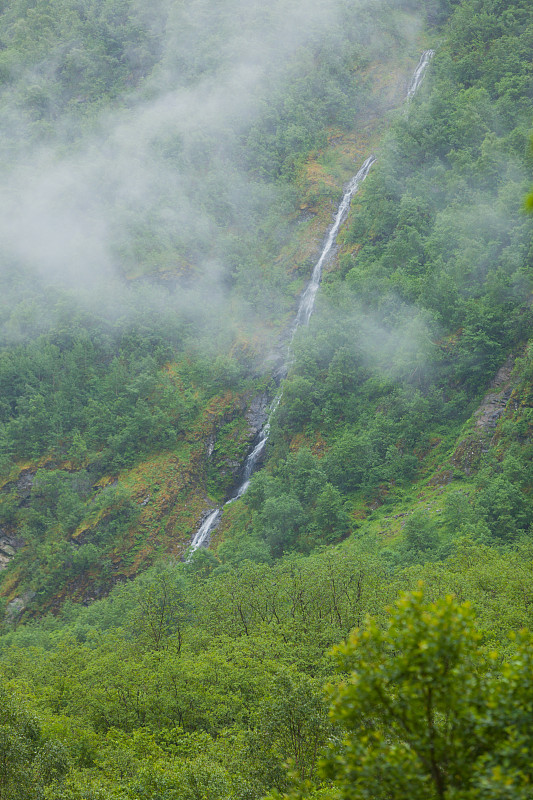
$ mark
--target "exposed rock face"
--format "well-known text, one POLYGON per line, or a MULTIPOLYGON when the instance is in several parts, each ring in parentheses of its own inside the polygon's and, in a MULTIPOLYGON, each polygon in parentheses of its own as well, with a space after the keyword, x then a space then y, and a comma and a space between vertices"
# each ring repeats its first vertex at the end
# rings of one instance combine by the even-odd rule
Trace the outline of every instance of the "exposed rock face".
POLYGON ((453 471, 449 469, 443 469, 434 474, 428 483, 432 486, 438 486, 442 487, 452 482, 453 480, 453 471))
POLYGON ((35 592, 31 591, 28 591, 9 602, 6 609, 5 618, 5 623, 12 625, 16 625, 26 609, 28 605, 35 596, 35 592))
POLYGON ((15 551, 4 539, 0 539, 0 571, 6 568, 11 558, 15 555, 15 551))
POLYGON ((268 418, 269 398, 265 392, 256 396, 251 399, 248 409, 245 414, 245 417, 250 427, 251 433, 255 436, 264 426, 268 418))
POLYGON ((213 454, 216 442, 216 429, 213 430, 209 435, 206 440, 206 454, 209 459, 213 454))
POLYGON ((2 493, 8 493, 15 490, 22 505, 30 496, 35 476, 35 471, 24 469, 20 473, 16 481, 12 481, 4 484, 1 489, 2 493))
POLYGON ((459 443, 456 448, 451 460, 454 467, 462 471, 468 476, 479 469, 483 455, 488 449, 488 444, 481 431, 478 433, 470 436, 459 443))
POLYGON ((17 551, 24 545, 24 541, 20 537, 8 533, 0 528, 0 569, 5 569, 17 551))
POLYGON ((474 432, 458 444, 450 462, 457 468, 469 475, 480 467, 482 456, 489 450, 492 433, 505 410, 512 394, 511 375, 516 356, 509 356, 504 365, 499 369, 491 383, 488 392, 474 415, 476 419, 474 432))
POLYGON ((4 530, 0 528, 0 570, 4 569, 9 563, 14 556, 17 550, 24 546, 24 542, 22 538, 13 534, 8 533, 4 530))
POLYGON ((35 476, 35 473, 29 470, 23 470, 20 474, 16 484, 16 489, 19 497, 22 502, 26 501, 30 496, 35 476))
MULTIPOLYGON (((263 428, 268 418, 270 399, 266 392, 252 397, 244 397, 240 408, 236 407, 231 413, 222 418, 222 422, 230 422, 239 418, 242 413, 247 425, 242 429, 235 431, 234 438, 236 443, 241 442, 247 449, 252 447, 254 440, 263 428)), ((234 481, 238 480, 242 469, 244 456, 241 458, 218 452, 218 441, 221 421, 217 419, 205 440, 206 453, 208 460, 215 464, 220 476, 224 478, 228 477, 234 481)))
MULTIPOLYGON (((5 569, 18 550, 24 546, 25 542, 15 531, 9 524, 7 527, 0 527, 0 571, 5 569)), ((28 469, 24 469, 16 480, 2 486, 2 493, 16 492, 19 507, 23 507, 28 504, 31 493, 35 475, 35 472, 28 469)))
POLYGON ((490 430, 495 428, 499 419, 502 415, 512 393, 512 387, 510 384, 511 373, 514 365, 515 358, 510 355, 506 362, 498 371, 490 386, 491 391, 486 395, 482 403, 475 413, 476 421, 476 428, 483 430, 490 430))

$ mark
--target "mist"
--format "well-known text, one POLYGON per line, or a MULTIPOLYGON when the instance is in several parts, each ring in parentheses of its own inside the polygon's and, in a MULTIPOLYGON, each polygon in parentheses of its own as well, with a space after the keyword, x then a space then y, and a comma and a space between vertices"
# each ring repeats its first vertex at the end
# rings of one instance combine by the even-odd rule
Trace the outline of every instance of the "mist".
MULTIPOLYGON (((313 61, 339 50, 339 59, 359 51, 361 57, 386 56, 392 44, 407 47, 421 20, 402 11, 402 3, 349 2, 345 0, 282 0, 268 4, 228 0, 214 8, 212 3, 197 0, 188 4, 161 2, 147 10, 140 4, 131 3, 137 48, 126 41, 122 61, 127 61, 126 89, 104 105, 90 95, 77 40, 57 42, 51 51, 38 45, 31 69, 13 66, 0 98, 6 113, 0 155, 4 172, 0 192, 0 244, 3 255, 3 275, 13 268, 38 285, 68 292, 89 305, 122 315, 125 282, 148 277, 162 287, 155 305, 165 296, 178 312, 195 308, 201 321, 227 318, 228 292, 238 283, 240 292, 231 294, 232 312, 256 323, 264 311, 255 298, 265 274, 269 288, 269 312, 278 307, 288 309, 287 278, 271 264, 289 231, 288 220, 295 207, 295 197, 283 177, 289 146, 275 139, 295 137, 299 148, 313 145, 313 129, 297 118, 298 91, 308 100, 312 93, 306 71, 313 61), (65 84, 65 72, 75 61, 77 81, 65 84), (295 87, 291 99, 296 110, 284 106, 287 86, 295 87), (264 129, 269 146, 261 144, 264 129)), ((150 301, 141 290, 137 302, 150 301)), ((344 119, 356 111, 343 109, 344 119)))

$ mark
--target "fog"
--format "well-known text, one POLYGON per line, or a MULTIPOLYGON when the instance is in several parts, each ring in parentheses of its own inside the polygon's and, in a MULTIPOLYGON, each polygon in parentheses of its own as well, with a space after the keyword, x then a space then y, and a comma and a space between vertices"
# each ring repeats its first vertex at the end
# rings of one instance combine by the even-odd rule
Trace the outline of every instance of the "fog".
MULTIPOLYGON (((283 306, 286 276, 275 273, 272 263, 287 232, 284 228, 295 203, 288 187, 278 180, 286 145, 275 144, 274 118, 290 121, 298 109, 284 107, 287 86, 299 86, 309 95, 307 70, 325 49, 344 58, 358 46, 363 57, 386 57, 391 47, 408 47, 420 24, 419 18, 402 10, 402 3, 377 3, 372 0, 280 0, 270 3, 230 0, 218 3, 196 0, 188 3, 162 2, 146 7, 130 3, 130 16, 141 33, 122 49, 133 86, 100 102, 80 64, 85 64, 79 30, 50 47, 36 43, 34 54, 12 67, 0 99, 4 112, 0 198, 0 239, 4 277, 13 267, 42 289, 51 284, 101 307, 122 309, 125 280, 147 275, 163 284, 177 310, 197 308, 198 314, 223 319, 228 289, 236 279, 241 291, 232 297, 232 311, 255 320, 262 315, 254 298, 254 282, 266 271, 273 307, 283 306), (76 62, 75 78, 66 83, 65 70, 76 62), (269 142, 262 144, 263 123, 269 142)), ((297 118, 291 130, 283 130, 287 141, 313 139, 297 118)), ((296 89, 287 102, 298 106, 296 89)))

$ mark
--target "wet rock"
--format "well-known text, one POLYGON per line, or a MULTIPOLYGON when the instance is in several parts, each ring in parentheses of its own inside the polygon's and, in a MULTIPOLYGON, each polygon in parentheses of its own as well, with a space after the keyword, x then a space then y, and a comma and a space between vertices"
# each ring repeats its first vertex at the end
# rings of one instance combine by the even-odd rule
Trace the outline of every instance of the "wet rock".
POLYGON ((5 569, 16 553, 17 550, 24 546, 24 541, 21 537, 8 533, 4 530, 0 528, 0 570, 5 569))
POLYGON ((216 432, 214 429, 213 432, 207 437, 206 442, 206 449, 207 457, 210 458, 213 454, 216 442, 216 432))
POLYGON ((16 483, 16 491, 21 501, 28 500, 31 494, 32 489, 35 477, 35 472, 28 470, 22 470, 16 483))
POLYGON ((7 604, 5 616, 5 622, 9 625, 16 625, 22 616, 27 607, 36 594, 35 592, 28 590, 20 596, 15 598, 7 604))
POLYGON ((252 398, 249 405, 248 409, 245 414, 245 417, 250 427, 251 432, 254 436, 263 428, 268 418, 269 398, 266 392, 252 398))
POLYGON ((515 356, 509 356, 504 365, 499 369, 490 385, 491 390, 485 396, 480 406, 476 411, 474 415, 476 418, 476 428, 483 430, 493 430, 504 412, 512 393, 512 386, 510 385, 511 375, 515 360, 515 356))

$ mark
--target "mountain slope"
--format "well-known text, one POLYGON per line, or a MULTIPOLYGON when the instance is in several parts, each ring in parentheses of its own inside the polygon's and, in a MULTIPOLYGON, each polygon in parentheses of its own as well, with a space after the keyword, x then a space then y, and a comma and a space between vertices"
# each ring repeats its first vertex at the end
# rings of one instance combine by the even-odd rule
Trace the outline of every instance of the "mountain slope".
MULTIPOLYGON (((9 256, 3 274, 1 454, 2 595, 16 606, 56 610, 67 597, 88 602, 165 555, 181 556, 205 513, 231 490, 247 450, 264 418, 265 397, 273 392, 271 374, 284 334, 341 190, 353 171, 353 164, 376 140, 387 114, 400 102, 419 52, 419 17, 403 4, 372 10, 342 2, 310 11, 302 27, 279 46, 269 43, 252 89, 243 87, 241 115, 229 125, 224 112, 208 111, 226 97, 229 64, 235 68, 234 38, 213 60, 198 58, 225 37, 235 4, 229 3, 203 28, 200 3, 185 20, 181 6, 155 11, 146 29, 141 8, 127 3, 128 23, 113 5, 86 18, 75 3, 54 7, 47 23, 49 49, 40 49, 43 19, 23 6, 3 14, 7 58, 15 59, 15 28, 26 37, 24 70, 11 69, 2 89, 5 108, 17 107, 21 115, 19 135, 6 138, 5 197, 17 197, 17 226, 6 217, 2 236, 9 256), (83 93, 88 74, 81 68, 65 83, 64 57, 70 62, 72 50, 91 53, 92 72, 102 70, 107 87, 90 101, 83 93), (149 38, 151 51, 126 92, 112 58, 136 60, 149 38), (48 104, 41 114, 36 99, 23 94, 28 74, 37 75, 48 104), (196 102, 198 118, 179 116, 186 97, 196 102), (181 62, 173 67, 175 37, 181 38, 181 62), (266 67, 272 67, 270 46, 279 62, 265 84, 266 67), (125 136, 129 125, 137 136, 139 153, 125 136), (71 39, 64 28, 66 8, 72 17, 71 39)), ((261 20, 246 16, 245 27, 254 42, 264 26, 271 36, 285 24, 281 6, 261 20)), ((291 23, 299 26, 303 9, 296 3, 291 23)))

